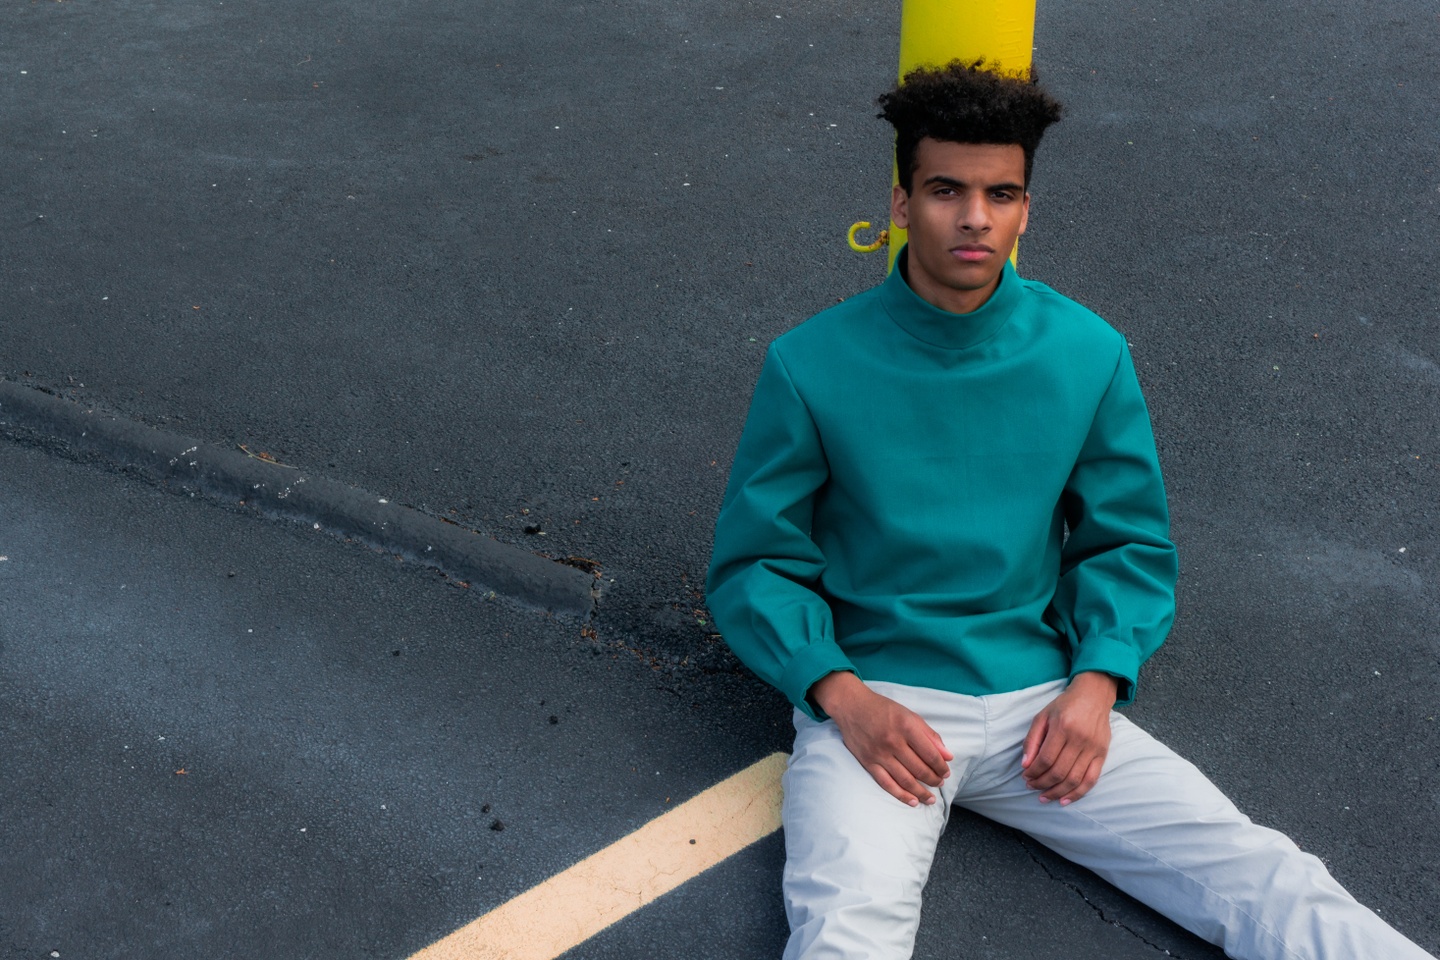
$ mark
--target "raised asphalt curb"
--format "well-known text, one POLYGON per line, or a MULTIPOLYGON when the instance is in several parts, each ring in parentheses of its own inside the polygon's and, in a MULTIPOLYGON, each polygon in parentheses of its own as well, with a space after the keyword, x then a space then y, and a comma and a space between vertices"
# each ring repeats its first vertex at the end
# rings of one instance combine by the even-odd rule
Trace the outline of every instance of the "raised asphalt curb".
POLYGON ((0 379, 0 433, 13 439, 37 442, 78 458, 103 460, 178 494, 198 494, 242 506, 267 517, 287 519, 436 569, 455 579, 558 615, 589 616, 599 590, 596 576, 358 489, 292 467, 102 413, 40 390, 0 379))

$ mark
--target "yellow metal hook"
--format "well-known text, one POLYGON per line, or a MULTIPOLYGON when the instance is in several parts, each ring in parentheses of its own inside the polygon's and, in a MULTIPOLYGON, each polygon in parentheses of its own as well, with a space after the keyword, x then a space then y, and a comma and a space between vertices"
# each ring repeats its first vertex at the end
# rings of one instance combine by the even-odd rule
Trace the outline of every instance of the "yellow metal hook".
POLYGON ((871 228, 872 224, 867 221, 860 221, 850 227, 847 236, 847 240, 851 249, 860 253, 874 252, 885 246, 889 240, 889 230, 880 230, 875 241, 867 245, 862 245, 856 241, 856 232, 871 228))

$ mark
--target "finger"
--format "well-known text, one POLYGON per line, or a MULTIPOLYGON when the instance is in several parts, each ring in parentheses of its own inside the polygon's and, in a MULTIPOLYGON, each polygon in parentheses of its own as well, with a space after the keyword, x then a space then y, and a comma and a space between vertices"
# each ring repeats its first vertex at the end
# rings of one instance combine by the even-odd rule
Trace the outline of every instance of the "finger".
POLYGON ((1081 798, 1090 792, 1098 781, 1102 771, 1104 759, 1103 757, 1097 757, 1092 760, 1080 785, 1068 795, 1059 801, 1063 807, 1081 798))
POLYGON ((1041 798, 1042 802, 1049 802, 1063 798, 1080 785, 1088 763, 1077 750, 1066 750, 1045 775, 1041 777, 1032 785, 1043 792, 1041 798))
POLYGON ((1091 750, 1068 752, 1057 765, 1057 774, 1054 784, 1045 789, 1044 799, 1047 801, 1059 799, 1063 802, 1068 802, 1083 796, 1098 780, 1104 761, 1104 753, 1091 750))
MULTIPOLYGON (((947 748, 939 734, 931 728, 927 727, 927 732, 935 745, 944 761, 948 762, 953 761, 954 757, 953 753, 947 748)), ((948 767, 946 772, 948 775, 948 767)))
POLYGON ((867 769, 877 784, 887 793, 909 806, 914 807, 919 805, 918 799, 908 792, 900 788, 884 768, 877 765, 867 769))
POLYGON ((1073 760, 1074 747, 1066 742, 1057 726, 1051 726, 1042 742, 1032 755, 1030 765, 1023 769, 1023 775, 1028 785, 1036 789, 1046 789, 1062 778, 1069 767, 1067 759, 1073 760))
POLYGON ((886 767, 887 771, 899 787, 912 795, 922 804, 931 804, 935 802, 935 798, 927 786, 907 764, 907 760, 918 769, 920 765, 918 759, 912 756, 908 758, 894 757, 886 767))
POLYGON ((1047 713, 1043 711, 1033 719, 1023 743, 1021 763, 1022 769, 1028 769, 1034 761, 1038 751, 1048 729, 1048 718, 1047 713))
POLYGON ((878 764, 870 769, 870 776, 875 778, 881 790, 908 806, 918 806, 934 801, 925 799, 931 793, 907 774, 902 774, 899 779, 878 764), (908 788, 905 783, 911 784, 908 788))
MULTIPOLYGON (((938 734, 921 720, 920 725, 921 736, 917 738, 907 738, 909 748, 935 777, 933 781, 928 777, 924 777, 925 781, 933 786, 938 786, 943 779, 949 776, 950 771, 947 761, 952 760, 954 756, 945 747, 938 734)), ((921 771, 914 771, 918 777, 921 771)))
POLYGON ((894 758, 912 777, 929 787, 938 787, 948 775, 948 768, 937 754, 932 754, 932 759, 928 759, 922 754, 913 749, 902 748, 895 753, 894 758), (937 771, 936 764, 940 767, 937 771))

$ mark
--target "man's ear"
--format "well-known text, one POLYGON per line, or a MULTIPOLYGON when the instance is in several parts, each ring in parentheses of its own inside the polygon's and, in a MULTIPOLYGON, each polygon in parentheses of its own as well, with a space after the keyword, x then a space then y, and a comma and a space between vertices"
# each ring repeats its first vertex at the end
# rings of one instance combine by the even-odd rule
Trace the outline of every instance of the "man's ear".
POLYGON ((1022 215, 1017 236, 1023 235, 1028 224, 1028 215, 1030 203, 1030 195, 1027 191, 1023 197, 1022 215))
POLYGON ((909 195, 899 183, 893 185, 892 192, 891 219, 895 226, 901 229, 908 229, 908 209, 909 195))

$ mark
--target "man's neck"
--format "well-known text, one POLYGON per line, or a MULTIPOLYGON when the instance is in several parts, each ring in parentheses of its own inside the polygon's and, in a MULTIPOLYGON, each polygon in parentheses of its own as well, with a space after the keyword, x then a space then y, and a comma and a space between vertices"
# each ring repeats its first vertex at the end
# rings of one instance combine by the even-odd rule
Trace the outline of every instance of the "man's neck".
POLYGON ((916 283, 909 270, 907 250, 896 266, 901 272, 902 277, 913 292, 923 300, 939 309, 950 313, 961 314, 971 313, 985 305, 998 288, 1002 275, 998 275, 987 287, 974 290, 959 290, 941 285, 922 282, 916 283))

